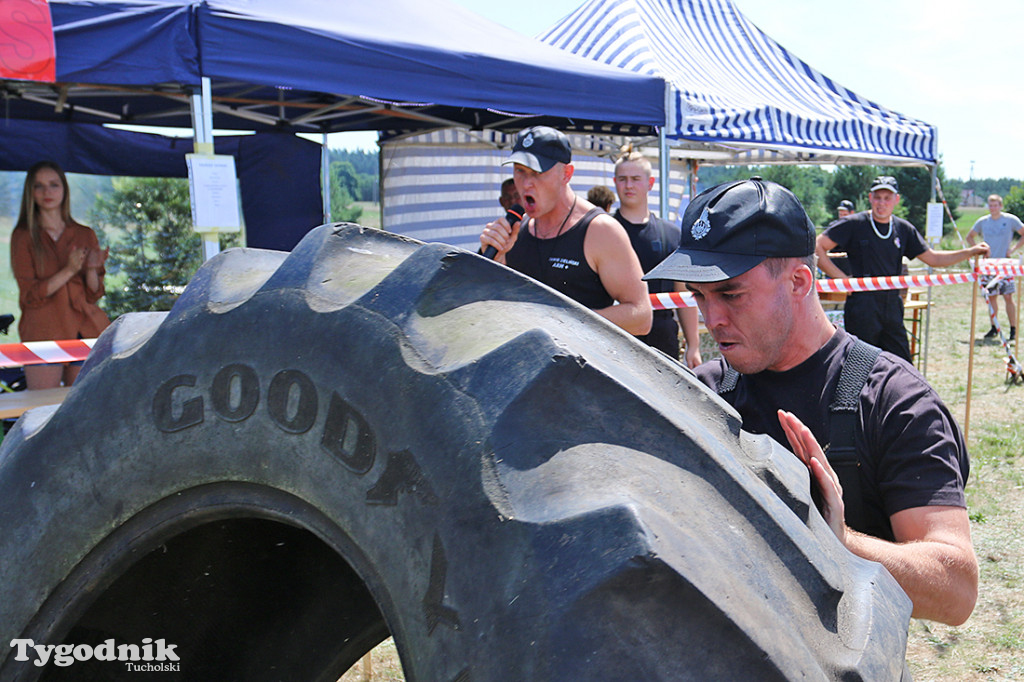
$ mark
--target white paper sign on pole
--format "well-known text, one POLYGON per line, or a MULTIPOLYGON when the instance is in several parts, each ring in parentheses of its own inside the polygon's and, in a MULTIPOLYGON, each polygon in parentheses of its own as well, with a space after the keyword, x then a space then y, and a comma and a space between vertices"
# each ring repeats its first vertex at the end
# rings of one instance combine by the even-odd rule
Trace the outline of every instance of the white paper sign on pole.
POLYGON ((227 155, 186 154, 188 172, 193 228, 198 233, 238 232, 242 229, 238 204, 236 175, 234 157, 227 155))
POLYGON ((943 204, 938 202, 929 202, 927 206, 926 239, 936 243, 941 240, 943 233, 943 204))

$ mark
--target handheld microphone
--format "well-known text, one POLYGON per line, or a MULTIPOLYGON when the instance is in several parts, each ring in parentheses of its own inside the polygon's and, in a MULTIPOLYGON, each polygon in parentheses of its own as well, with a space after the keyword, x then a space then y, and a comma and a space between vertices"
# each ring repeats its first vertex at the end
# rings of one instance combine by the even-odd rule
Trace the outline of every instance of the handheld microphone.
MULTIPOLYGON (((509 225, 514 228, 515 224, 522 221, 524 213, 524 208, 518 204, 514 204, 506 210, 505 218, 509 225)), ((497 250, 493 245, 488 245, 482 255, 486 258, 493 260, 497 254, 497 250)))

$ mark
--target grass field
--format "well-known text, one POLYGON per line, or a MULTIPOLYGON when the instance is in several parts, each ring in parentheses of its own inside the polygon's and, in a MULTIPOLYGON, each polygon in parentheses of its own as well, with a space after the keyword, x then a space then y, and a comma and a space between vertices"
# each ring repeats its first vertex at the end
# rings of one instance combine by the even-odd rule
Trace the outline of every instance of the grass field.
POLYGON ((372 202, 354 202, 355 205, 361 207, 363 211, 358 223, 368 227, 381 228, 380 204, 372 202))
MULTIPOLYGON (((1021 461, 1024 449, 1024 385, 1007 385, 1005 356, 1000 345, 990 341, 970 341, 971 289, 963 285, 935 288, 930 334, 930 352, 927 376, 962 424, 967 426, 972 468, 967 490, 973 538, 981 569, 979 601, 972 617, 962 627, 950 627, 922 621, 912 622, 907 656, 916 681, 1024 680, 1024 519, 1019 512, 1024 501, 1021 461), (969 364, 973 347, 973 369, 969 364), (968 386, 970 400, 968 421, 968 386)), ((988 329, 987 311, 979 298, 976 322, 976 339, 988 329)), ((984 209, 968 211, 958 223, 964 233, 984 209)), ((1001 310, 1000 322, 1006 326, 1005 311, 1001 310)))

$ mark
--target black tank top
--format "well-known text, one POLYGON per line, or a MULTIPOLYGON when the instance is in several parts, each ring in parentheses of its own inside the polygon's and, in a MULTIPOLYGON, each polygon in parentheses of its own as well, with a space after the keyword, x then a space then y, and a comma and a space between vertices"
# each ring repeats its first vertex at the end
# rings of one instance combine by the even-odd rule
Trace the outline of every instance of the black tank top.
POLYGON ((612 305, 614 300, 603 286, 598 275, 588 264, 584 254, 584 240, 592 219, 605 212, 596 208, 589 211, 576 223, 562 234, 550 239, 540 239, 531 234, 527 224, 523 226, 513 247, 506 254, 506 262, 508 266, 545 284, 569 297, 590 309, 600 309, 612 305))

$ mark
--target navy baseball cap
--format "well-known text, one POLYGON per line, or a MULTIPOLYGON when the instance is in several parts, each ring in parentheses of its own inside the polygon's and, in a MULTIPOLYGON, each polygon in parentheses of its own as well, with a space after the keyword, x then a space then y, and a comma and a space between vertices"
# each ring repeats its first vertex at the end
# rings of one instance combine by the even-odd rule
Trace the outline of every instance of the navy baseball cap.
POLYGON ((535 126, 522 130, 517 136, 511 157, 501 164, 519 163, 539 173, 545 172, 558 163, 571 163, 571 147, 567 136, 555 129, 545 126, 535 126))
POLYGON ((749 180, 726 183, 711 188, 698 195, 687 207, 683 217, 679 247, 642 279, 664 279, 688 282, 716 282, 739 276, 771 257, 805 257, 815 252, 815 229, 798 199, 786 187, 756 177, 749 180))

